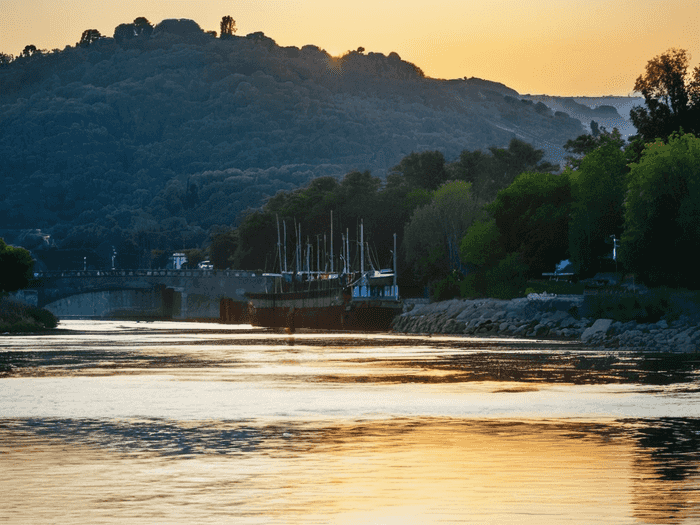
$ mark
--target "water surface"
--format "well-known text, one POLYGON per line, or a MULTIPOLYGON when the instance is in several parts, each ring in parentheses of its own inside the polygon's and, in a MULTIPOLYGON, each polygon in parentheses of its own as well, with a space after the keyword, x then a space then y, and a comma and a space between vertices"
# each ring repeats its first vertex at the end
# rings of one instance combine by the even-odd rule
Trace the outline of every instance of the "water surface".
POLYGON ((60 324, 66 330, 49 336, 1 336, 0 351, 0 521, 15 523, 228 523, 695 523, 699 521, 700 367, 694 356, 603 354, 569 343, 464 338, 309 332, 291 336, 242 326, 207 324, 70 321, 60 324))

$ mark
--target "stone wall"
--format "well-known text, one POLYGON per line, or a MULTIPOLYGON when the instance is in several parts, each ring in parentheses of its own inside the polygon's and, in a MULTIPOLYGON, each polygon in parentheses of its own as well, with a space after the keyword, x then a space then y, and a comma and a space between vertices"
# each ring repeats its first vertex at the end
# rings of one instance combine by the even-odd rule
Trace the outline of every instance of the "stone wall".
POLYGON ((700 326, 688 317, 683 315, 671 322, 664 320, 654 323, 621 322, 608 319, 596 319, 579 316, 583 306, 583 296, 560 296, 532 294, 528 297, 509 300, 484 299, 474 300, 457 299, 421 305, 409 305, 408 310, 394 320, 394 331, 403 333, 454 334, 483 337, 514 337, 577 340, 588 346, 625 350, 636 350, 666 352, 698 352, 700 343, 700 326))

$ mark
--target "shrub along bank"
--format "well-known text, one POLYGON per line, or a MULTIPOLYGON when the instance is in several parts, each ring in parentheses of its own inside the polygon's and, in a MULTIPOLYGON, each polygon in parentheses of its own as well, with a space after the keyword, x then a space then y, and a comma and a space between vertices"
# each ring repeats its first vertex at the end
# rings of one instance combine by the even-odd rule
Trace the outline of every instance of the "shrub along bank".
POLYGON ((15 300, 9 297, 0 297, 0 333, 36 332, 54 328, 58 325, 58 320, 52 313, 47 310, 29 305, 15 300))

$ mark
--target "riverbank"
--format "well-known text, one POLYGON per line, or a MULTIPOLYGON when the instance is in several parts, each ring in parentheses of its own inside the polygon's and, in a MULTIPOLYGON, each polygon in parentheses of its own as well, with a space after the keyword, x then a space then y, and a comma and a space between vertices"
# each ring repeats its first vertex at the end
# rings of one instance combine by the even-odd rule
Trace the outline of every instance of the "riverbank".
POLYGON ((700 351, 700 327, 695 319, 683 314, 670 322, 664 319, 651 323, 633 321, 623 322, 610 319, 587 317, 580 315, 585 312, 583 295, 562 296, 532 294, 528 297, 509 300, 485 299, 456 299, 426 304, 409 305, 408 310, 394 320, 393 326, 394 332, 417 334, 460 334, 483 337, 509 337, 551 339, 579 341, 586 346, 631 351, 690 353, 700 351))
POLYGON ((56 328, 58 320, 52 313, 45 309, 32 306, 9 297, 0 297, 0 333, 14 333, 41 332, 56 328))

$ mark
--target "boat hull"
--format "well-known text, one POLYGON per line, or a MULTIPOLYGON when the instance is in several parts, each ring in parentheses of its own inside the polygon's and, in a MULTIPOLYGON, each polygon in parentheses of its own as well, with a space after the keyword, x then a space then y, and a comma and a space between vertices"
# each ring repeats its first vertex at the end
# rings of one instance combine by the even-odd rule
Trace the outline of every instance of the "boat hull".
POLYGON ((311 294, 298 293, 280 294, 249 294, 250 301, 246 304, 237 304, 222 298, 221 317, 222 322, 250 324, 254 326, 274 328, 284 328, 291 331, 302 328, 334 330, 387 331, 391 329, 393 319, 402 312, 402 304, 398 301, 377 299, 355 300, 346 295, 331 292, 311 294))

